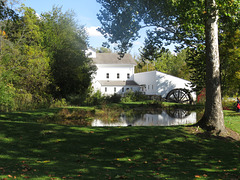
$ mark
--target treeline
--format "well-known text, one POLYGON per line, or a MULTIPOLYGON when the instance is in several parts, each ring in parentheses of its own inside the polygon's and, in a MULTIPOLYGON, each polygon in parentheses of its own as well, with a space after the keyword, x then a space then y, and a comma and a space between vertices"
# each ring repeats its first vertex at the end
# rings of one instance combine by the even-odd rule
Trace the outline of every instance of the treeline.
POLYGON ((188 80, 190 80, 190 71, 188 67, 186 62, 187 56, 187 51, 185 50, 183 50, 177 54, 174 54, 169 51, 163 52, 156 58, 150 60, 146 59, 142 56, 140 56, 137 60, 137 65, 135 68, 135 72, 139 72, 154 71, 154 70, 169 74, 174 76, 188 80))
POLYGON ((0 1, 0 91, 0 111, 7 111, 31 109, 44 107, 48 107, 57 103, 65 103, 65 100, 71 103, 79 104, 83 102, 88 93, 91 80, 91 75, 95 72, 95 68, 92 64, 91 60, 86 57, 84 51, 87 47, 87 36, 83 26, 78 25, 74 18, 74 13, 70 11, 63 13, 60 7, 53 7, 52 11, 37 15, 34 9, 22 6, 18 13, 6 6, 3 1, 0 1))

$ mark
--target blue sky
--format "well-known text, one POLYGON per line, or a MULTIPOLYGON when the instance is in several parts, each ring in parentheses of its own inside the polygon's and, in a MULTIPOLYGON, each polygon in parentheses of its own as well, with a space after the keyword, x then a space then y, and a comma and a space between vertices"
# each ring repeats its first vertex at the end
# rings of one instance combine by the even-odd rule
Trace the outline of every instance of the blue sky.
MULTIPOLYGON (((80 25, 84 25, 87 29, 89 37, 89 45, 95 48, 100 47, 102 46, 102 42, 105 42, 106 40, 100 33, 96 31, 97 27, 101 26, 101 25, 97 18, 97 14, 99 11, 101 7, 96 1, 97 0, 21 0, 21 2, 25 4, 27 6, 32 8, 39 14, 40 14, 44 12, 51 11, 53 6, 56 5, 61 7, 64 12, 68 10, 73 10, 76 14, 76 19, 79 23, 80 25)), ((133 55, 137 55, 138 54, 138 50, 142 45, 143 47, 143 38, 142 38, 135 42, 133 47, 131 51, 129 52, 133 55)))

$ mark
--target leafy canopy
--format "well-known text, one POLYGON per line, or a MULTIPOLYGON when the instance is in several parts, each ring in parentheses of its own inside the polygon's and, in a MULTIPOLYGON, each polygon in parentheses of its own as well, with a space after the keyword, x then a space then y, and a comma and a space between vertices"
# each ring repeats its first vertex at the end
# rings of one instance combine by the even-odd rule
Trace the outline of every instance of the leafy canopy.
POLYGON ((91 75, 95 70, 94 66, 92 66, 91 61, 85 55, 85 51, 87 47, 87 36, 84 27, 78 25, 74 18, 74 13, 70 11, 63 13, 60 7, 53 7, 52 11, 42 14, 41 19, 41 28, 43 39, 43 44, 51 58, 51 70, 53 79, 53 83, 51 87, 54 97, 61 97, 65 98, 71 95, 82 94, 82 95, 86 93, 91 81, 91 75))
MULTIPOLYGON (((103 26, 99 30, 108 40, 111 43, 115 43, 119 44, 118 48, 123 52, 125 52, 132 46, 134 41, 140 37, 139 30, 148 27, 147 32, 147 37, 145 41, 145 52, 146 56, 155 55, 161 51, 163 45, 168 45, 171 43, 177 43, 179 47, 189 46, 187 47, 197 48, 204 45, 205 39, 205 28, 204 26, 206 17, 210 11, 205 8, 205 0, 195 0, 191 1, 187 0, 98 0, 96 1, 102 5, 98 18, 103 26)), ((226 28, 230 29, 228 24, 236 22, 239 18, 239 0, 217 0, 217 7, 219 8, 220 22, 220 29, 226 28)))

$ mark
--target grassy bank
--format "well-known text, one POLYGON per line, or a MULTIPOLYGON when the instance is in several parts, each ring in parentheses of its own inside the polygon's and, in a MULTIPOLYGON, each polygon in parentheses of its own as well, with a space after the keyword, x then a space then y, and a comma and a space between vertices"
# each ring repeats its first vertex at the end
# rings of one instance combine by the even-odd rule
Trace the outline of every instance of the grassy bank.
POLYGON ((225 124, 226 126, 234 131, 238 132, 240 135, 240 113, 238 112, 226 110, 224 112, 224 116, 225 124))
MULTIPOLYGON (((108 127, 102 128, 94 127, 88 127, 66 126, 54 124, 43 124, 37 123, 37 119, 43 116, 56 113, 60 109, 49 109, 40 111, 22 112, 1 114, 0 119, 0 179, 98 179, 190 179, 240 179, 240 165, 239 161, 240 155, 240 142, 206 136, 197 132, 192 133, 183 126, 169 127, 108 127)), ((226 125, 234 130, 240 132, 240 114, 232 111, 224 111, 226 125)))

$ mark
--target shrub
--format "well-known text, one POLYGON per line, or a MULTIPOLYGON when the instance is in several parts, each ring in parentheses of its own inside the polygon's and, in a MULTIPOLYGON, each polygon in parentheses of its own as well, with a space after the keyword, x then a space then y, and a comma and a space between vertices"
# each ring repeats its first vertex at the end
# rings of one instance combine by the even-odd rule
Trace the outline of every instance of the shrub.
POLYGON ((120 116, 123 111, 123 109, 115 106, 116 107, 112 106, 111 107, 104 103, 101 106, 101 110, 97 111, 96 112, 95 117, 98 119, 100 119, 106 122, 114 121, 119 119, 120 116))
POLYGON ((15 104, 14 98, 15 96, 15 89, 11 84, 7 84, 7 85, 3 82, 0 81, 0 111, 11 111, 16 109, 15 104))
POLYGON ((147 96, 142 93, 137 91, 138 92, 129 91, 125 93, 121 100, 123 102, 133 102, 145 100, 147 99, 147 96))
POLYGON ((117 103, 121 102, 121 95, 117 94, 113 94, 115 95, 110 96, 108 100, 108 102, 113 103, 117 103))
POLYGON ((147 104, 149 107, 156 108, 161 108, 162 106, 162 101, 152 100, 150 101, 148 101, 147 104))
POLYGON ((132 100, 130 96, 125 96, 121 98, 121 102, 127 103, 128 102, 132 102, 132 100))
POLYGON ((84 94, 72 94, 70 95, 69 95, 66 97, 66 101, 71 105, 79 105, 83 104, 84 100, 85 98, 86 100, 86 95, 84 94))
POLYGON ((235 111, 237 106, 237 100, 233 99, 235 98, 224 97, 222 100, 222 105, 224 110, 231 110, 235 111))
POLYGON ((102 104, 105 100, 105 96, 103 96, 99 90, 95 92, 90 95, 85 99, 84 104, 89 105, 98 105, 102 104))
POLYGON ((117 94, 116 94, 109 96, 102 95, 100 91, 99 90, 97 91, 91 95, 86 98, 84 102, 84 104, 89 105, 100 105, 104 103, 119 103, 121 100, 121 95, 117 94))
POLYGON ((66 99, 62 98, 63 99, 53 99, 50 106, 52 108, 56 108, 63 107, 68 105, 66 99))
POLYGON ((46 116, 42 119, 37 122, 44 123, 53 123, 65 125, 74 125, 85 126, 89 125, 95 113, 94 111, 78 110, 79 109, 71 111, 67 109, 62 109, 62 110, 52 116, 46 116))
POLYGON ((16 90, 15 99, 15 104, 16 110, 21 110, 34 109, 33 104, 33 99, 32 94, 28 93, 26 90, 20 89, 21 90, 16 90))
POLYGON ((197 97, 197 103, 200 104, 205 104, 206 100, 206 89, 205 88, 203 89, 202 90, 198 96, 197 97))
POLYGON ((44 97, 40 95, 36 94, 32 94, 23 89, 17 89, 15 92, 15 110, 31 110, 43 108, 49 108, 51 104, 51 96, 49 95, 44 97))

